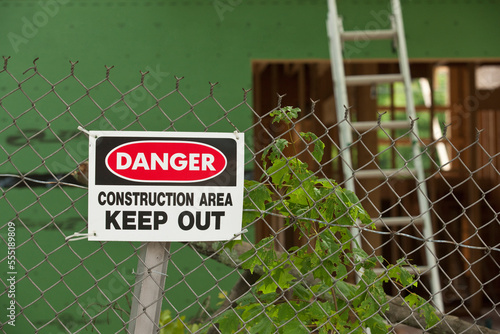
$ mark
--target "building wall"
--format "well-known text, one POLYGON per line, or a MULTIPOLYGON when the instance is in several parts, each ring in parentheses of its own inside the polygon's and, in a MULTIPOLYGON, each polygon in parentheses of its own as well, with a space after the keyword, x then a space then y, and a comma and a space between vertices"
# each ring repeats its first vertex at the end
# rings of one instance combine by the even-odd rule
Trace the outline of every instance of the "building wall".
MULTIPOLYGON (((281 59, 329 58, 325 23, 328 2, 323 0, 255 1, 233 0, 184 0, 172 1, 160 0, 142 1, 132 0, 110 1, 62 0, 0 0, 0 54, 13 57, 9 62, 11 70, 25 71, 35 57, 40 57, 39 63, 54 80, 67 73, 70 60, 79 62, 77 70, 87 83, 92 83, 102 78, 105 71, 104 65, 115 66, 111 73, 127 87, 139 81, 139 71, 151 68, 170 75, 167 80, 173 81, 173 75, 184 76, 186 80, 184 92, 193 99, 204 97, 208 82, 219 82, 218 95, 227 105, 241 101, 241 88, 251 88, 251 59, 281 59)), ((411 1, 403 0, 402 4, 410 58, 471 58, 500 57, 500 45, 498 39, 500 0, 449 0, 411 1)), ((388 1, 374 0, 340 0, 339 11, 343 14, 346 28, 382 28, 388 25, 388 1)), ((390 42, 379 42, 368 47, 362 42, 347 48, 354 57, 391 58, 390 42)), ((248 125, 252 118, 247 114, 242 123, 248 125)))
MULTIPOLYGON (((37 64, 39 70, 52 83, 70 74, 70 61, 76 61, 75 74, 88 87, 103 79, 106 73, 105 65, 114 67, 109 74, 120 90, 125 91, 140 83, 141 71, 151 71, 146 81, 158 97, 176 87, 174 76, 185 77, 181 82, 182 92, 192 104, 208 95, 210 83, 219 82, 215 89, 216 98, 227 109, 242 101, 243 91, 252 87, 251 61, 255 59, 328 59, 328 40, 326 34, 327 1, 311 0, 267 1, 219 0, 208 1, 192 0, 167 1, 163 0, 139 1, 127 0, 113 1, 60 0, 0 0, 0 55, 12 57, 8 62, 9 71, 20 76, 39 57, 37 64)), ((500 25, 497 15, 500 8, 500 0, 472 0, 410 1, 403 0, 402 5, 410 58, 469 58, 500 57, 500 44, 496 35, 500 25)), ((377 29, 388 27, 388 1, 374 0, 354 1, 340 0, 339 11, 343 15, 346 29, 359 28, 377 29)), ((354 57, 387 58, 394 57, 390 41, 346 43, 346 55, 354 57)), ((246 130, 252 123, 252 113, 246 110, 235 119, 236 126, 246 130)), ((185 112, 189 106, 181 101, 171 105, 166 112, 173 118, 185 112)), ((14 86, 0 75, 0 94, 9 92, 14 86)), ((197 121, 188 117, 178 130, 196 129, 197 121)), ((227 130, 226 125, 217 124, 210 131, 227 130)), ((152 119, 151 128, 159 128, 158 120, 152 119)), ((89 130, 99 128, 98 123, 89 126, 89 130)), ((1 133, 0 142, 4 143, 6 133, 1 133)), ((9 122, 2 114, 0 121, 9 122)), ((19 102, 19 110, 27 108, 19 102)), ((111 96, 106 103, 113 103, 111 96)))

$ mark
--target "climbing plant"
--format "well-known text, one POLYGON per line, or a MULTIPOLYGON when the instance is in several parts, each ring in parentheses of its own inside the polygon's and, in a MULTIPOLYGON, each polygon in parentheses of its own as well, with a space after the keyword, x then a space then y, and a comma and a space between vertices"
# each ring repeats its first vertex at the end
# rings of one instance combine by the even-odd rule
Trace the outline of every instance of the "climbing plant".
MULTIPOLYGON (((222 333, 246 332, 263 334, 268 333, 365 333, 368 329, 372 334, 387 333, 390 327, 383 316, 389 307, 387 297, 383 289, 383 283, 391 281, 402 289, 408 291, 405 302, 418 309, 429 327, 435 324, 439 319, 429 302, 409 290, 417 284, 417 279, 405 268, 411 265, 403 258, 393 265, 386 265, 387 270, 378 276, 373 269, 377 264, 386 262, 382 257, 367 254, 354 240, 351 230, 358 221, 368 228, 376 228, 354 192, 341 187, 332 179, 320 177, 298 158, 296 152, 290 157, 284 153, 287 146, 296 146, 291 134, 290 139, 278 138, 263 153, 264 177, 259 181, 246 181, 246 195, 244 205, 244 225, 272 215, 282 216, 286 228, 294 228, 302 237, 305 245, 282 251, 277 247, 276 234, 260 240, 252 249, 241 256, 241 267, 262 276, 248 293, 239 298, 234 306, 218 316, 214 321, 222 333), (357 284, 347 283, 353 271, 359 278, 357 284)), ((311 148, 310 152, 316 161, 321 162, 324 153, 325 145, 314 133, 300 132, 297 137, 311 148)), ((284 122, 290 131, 293 119, 298 117, 300 108, 285 107, 276 110, 271 114, 273 122, 284 122)))

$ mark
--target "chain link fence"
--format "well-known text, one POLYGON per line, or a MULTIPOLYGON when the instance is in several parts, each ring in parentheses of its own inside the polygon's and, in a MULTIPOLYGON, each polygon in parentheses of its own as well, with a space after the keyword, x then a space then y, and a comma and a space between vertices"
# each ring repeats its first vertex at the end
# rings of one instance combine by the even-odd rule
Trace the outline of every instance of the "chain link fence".
MULTIPOLYGON (((123 242, 91 242, 67 238, 75 233, 87 233, 87 211, 86 162, 88 158, 88 138, 77 127, 91 130, 194 131, 237 131, 246 133, 245 229, 241 243, 227 242, 162 244, 166 253, 166 282, 161 295, 162 313, 156 327, 160 333, 218 332, 283 333, 414 333, 497 333, 499 326, 500 275, 498 234, 499 190, 498 153, 485 150, 479 132, 476 141, 461 149, 445 134, 434 142, 421 145, 427 168, 428 198, 433 225, 432 240, 424 237, 415 205, 418 188, 411 172, 366 182, 357 181, 359 201, 346 192, 345 208, 329 201, 331 194, 338 194, 345 181, 340 178, 342 165, 337 140, 339 125, 347 118, 327 126, 312 110, 281 122, 271 122, 272 114, 282 109, 280 96, 275 110, 257 111, 251 107, 250 91, 243 91, 241 102, 227 109, 217 98, 216 84, 208 84, 206 97, 193 101, 182 93, 183 78, 168 79, 141 71, 137 86, 123 90, 113 83, 112 67, 107 67, 103 79, 89 87, 78 78, 78 63, 70 63, 67 76, 55 81, 48 80, 36 63, 22 74, 12 74, 6 57, 0 75, 0 218, 1 253, 0 264, 2 317, 0 327, 3 333, 128 333, 139 314, 131 315, 141 258, 146 244, 123 242), (429 289, 425 252, 431 242, 434 246, 445 310, 429 308, 436 294, 429 289), (435 162, 436 145, 445 145, 450 155, 451 171, 435 162), (393 215, 412 217, 412 223, 401 226, 389 224, 393 215), (362 203, 377 227, 359 223, 362 203), (407 272, 393 273, 398 263, 414 275, 415 279, 394 280, 407 272), (308 137, 300 133, 313 129, 316 136, 308 137), (362 249, 352 246, 354 238, 360 240, 362 249), (250 114, 254 121, 250 126, 244 124, 250 114), (418 304, 407 296, 422 296, 418 304), (357 248, 356 257, 347 252, 357 248), (284 144, 281 150, 267 150, 284 144), (311 121, 320 125, 310 129, 311 121)), ((412 128, 395 134, 384 130, 381 124, 359 133, 352 149, 362 151, 363 138, 376 131, 390 144, 380 152, 371 152, 369 164, 379 169, 378 160, 390 150, 401 162, 396 169, 407 170, 412 161, 399 152, 397 143, 408 141, 412 128)), ((145 268, 151 276, 160 267, 145 268)), ((142 305, 144 312, 156 305, 142 305)))

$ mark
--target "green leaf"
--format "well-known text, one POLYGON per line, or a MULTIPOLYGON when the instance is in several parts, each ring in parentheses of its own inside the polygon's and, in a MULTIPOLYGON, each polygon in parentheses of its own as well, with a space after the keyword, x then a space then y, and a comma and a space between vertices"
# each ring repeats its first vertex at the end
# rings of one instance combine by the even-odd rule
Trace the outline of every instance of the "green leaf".
POLYGON ((272 265, 273 261, 275 261, 277 257, 276 253, 273 248, 273 236, 269 237, 265 238, 255 245, 255 249, 251 249, 240 256, 240 260, 242 261, 241 265, 243 269, 249 269, 253 273, 256 266, 262 266, 264 261, 267 265, 262 268, 266 271, 268 267, 273 267, 272 265))
POLYGON ((349 212, 350 203, 349 199, 345 194, 342 188, 336 187, 334 192, 332 195, 334 209, 334 213, 336 218, 335 222, 340 225, 353 225, 354 221, 349 212))
POLYGON ((278 282, 279 286, 281 289, 285 289, 291 286, 291 284, 295 278, 290 272, 291 268, 287 267, 289 268, 281 268, 277 270, 279 276, 278 277, 278 282))
POLYGON ((243 227, 253 222, 257 218, 261 216, 261 212, 265 211, 266 207, 266 203, 272 201, 271 195, 271 191, 263 184, 256 181, 250 180, 245 180, 245 186, 246 196, 244 197, 243 208, 243 227))
POLYGON ((318 204, 317 206, 319 213, 319 219, 324 220, 325 224, 330 222, 332 219, 334 215, 334 206, 329 199, 327 199, 324 204, 318 204))
POLYGON ((271 201, 271 191, 263 184, 259 182, 251 180, 245 180, 245 189, 248 195, 248 198, 250 198, 256 207, 260 209, 264 209, 265 207, 264 203, 267 201, 271 201))
POLYGON ((337 258, 341 255, 336 253, 340 250, 340 247, 339 242, 335 236, 336 235, 330 231, 332 230, 326 229, 323 232, 322 230, 320 242, 318 245, 322 245, 323 249, 328 250, 328 254, 337 254, 337 258))
POLYGON ((257 289, 253 289, 254 293, 259 296, 258 297, 259 301, 261 305, 264 304, 270 304, 271 306, 267 306, 266 308, 267 311, 272 306, 272 304, 276 302, 276 300, 277 300, 282 297, 282 296, 275 292, 270 293, 266 294, 262 294, 257 292, 257 289))
POLYGON ((214 321, 219 324, 219 330, 223 333, 235 333, 240 327, 240 320, 237 313, 232 309, 229 309, 229 310, 225 312, 219 317, 214 321))
POLYGON ((372 334, 387 334, 390 327, 390 326, 385 323, 383 318, 379 315, 378 314, 372 316, 366 320, 365 325, 367 327, 369 327, 372 334))
POLYGON ((288 140, 287 140, 283 138, 279 138, 277 139, 276 139, 273 145, 274 145, 275 151, 275 155, 271 155, 271 159, 276 159, 281 157, 280 153, 284 152, 283 151, 289 144, 288 140))
POLYGON ((273 119, 272 123, 283 121, 287 124, 288 124, 294 119, 298 117, 298 113, 301 112, 301 108, 294 108, 290 106, 285 106, 287 107, 280 108, 271 112, 270 115, 273 119))
POLYGON ((320 178, 315 181, 323 187, 328 189, 332 189, 333 187, 338 186, 336 182, 332 179, 324 178, 320 178))
POLYGON ((318 320, 323 322, 328 320, 330 314, 329 310, 330 310, 329 304, 328 303, 316 302, 312 302, 314 303, 310 303, 308 307, 307 306, 308 317, 312 319, 318 320))
POLYGON ((305 132, 300 132, 301 137, 306 140, 310 142, 314 143, 314 148, 312 154, 315 159, 317 162, 321 162, 324 152, 325 145, 314 133, 310 132, 304 133, 305 132))
POLYGON ((296 313, 295 309, 291 307, 288 303, 282 303, 277 305, 276 310, 277 310, 276 315, 276 319, 279 324, 281 324, 290 319, 294 317, 296 313))
POLYGON ((278 159, 282 157, 282 153, 283 151, 289 144, 288 140, 281 138, 278 139, 277 138, 273 144, 272 150, 269 158, 270 158, 271 161, 278 159))
POLYGON ((264 169, 267 169, 267 163, 266 158, 269 154, 269 160, 272 162, 283 157, 283 153, 284 148, 288 146, 290 144, 289 143, 286 139, 280 138, 278 139, 277 139, 270 145, 265 149, 262 155, 261 160, 263 161, 263 165, 264 169))
POLYGON ((435 308, 430 305, 429 302, 417 294, 412 293, 405 297, 405 301, 409 304, 410 307, 419 309, 421 315, 423 314, 426 324, 426 328, 430 328, 436 324, 440 321, 440 319, 435 308))
POLYGON ((349 284, 343 281, 340 280, 336 282, 335 287, 340 293, 340 295, 346 299, 350 300, 354 297, 356 292, 356 288, 351 284, 349 284))
POLYGON ((305 187, 309 186, 311 190, 313 188, 317 178, 314 176, 313 172, 308 169, 308 164, 296 158, 291 158, 288 160, 289 168, 293 173, 293 177, 289 178, 290 185, 292 188, 305 187))
POLYGON ((160 324, 164 325, 165 324, 171 321, 172 319, 171 315, 171 311, 169 310, 162 310, 160 316, 160 324))
POLYGON ((359 218, 362 223, 367 225, 372 223, 372 219, 371 218, 367 212, 362 206, 359 199, 358 198, 354 192, 346 189, 345 188, 344 192, 348 199, 349 199, 350 205, 354 207, 357 211, 356 214, 357 218, 359 218))
POLYGON ((335 267, 336 277, 338 279, 343 279, 347 278, 348 273, 347 270, 346 266, 342 265, 344 264, 340 264, 335 267))
POLYGON ((306 205, 309 207, 312 202, 311 200, 304 189, 305 188, 300 187, 296 189, 295 189, 291 192, 287 194, 290 197, 289 202, 294 203, 301 205, 306 205))
POLYGON ((261 292, 264 294, 274 293, 278 287, 271 277, 267 277, 263 279, 258 286, 257 291, 261 292))
POLYGON ((305 328, 303 324, 297 319, 293 319, 282 327, 280 331, 280 333, 285 334, 308 334, 311 332, 306 328, 305 328))
POLYGON ((251 249, 240 256, 241 262, 242 260, 241 267, 244 269, 248 269, 253 274, 254 270, 256 266, 260 266, 262 265, 262 261, 260 260, 258 256, 255 256, 257 252, 253 249, 251 249))
POLYGON ((241 314, 242 320, 246 322, 256 317, 259 313, 263 312, 262 304, 261 306, 258 302, 256 304, 252 304, 248 306, 243 308, 243 313, 241 314))
POLYGON ((272 165, 268 168, 269 169, 265 172, 270 176, 273 183, 279 185, 283 183, 283 182, 287 182, 290 178, 289 172, 290 174, 290 172, 286 159, 282 158, 281 159, 273 160, 272 165))
POLYGON ((366 297, 361 303, 357 309, 358 313, 363 320, 367 319, 371 317, 375 314, 376 314, 379 309, 379 306, 377 302, 368 294, 367 293, 366 297))
POLYGON ((367 259, 368 259, 368 254, 361 248, 359 248, 357 247, 353 249, 353 254, 354 254, 357 261, 363 261, 367 259))
POLYGON ((311 291, 301 284, 298 284, 294 286, 293 291, 293 295, 300 299, 305 300, 309 300, 312 296, 312 295, 311 291))
POLYGON ((353 191, 347 189, 343 189, 343 193, 344 193, 348 200, 348 203, 350 203, 350 205, 354 205, 355 206, 360 205, 360 201, 356 195, 353 191))
POLYGON ((388 276, 393 279, 401 283, 404 287, 417 286, 417 282, 412 274, 402 266, 410 265, 405 259, 398 260, 396 265, 390 265, 388 268, 388 276))
POLYGON ((183 322, 185 319, 184 315, 176 319, 172 319, 170 310, 162 310, 160 317, 160 327, 162 327, 159 334, 184 334, 186 327, 183 322))
POLYGON ((324 325, 326 326, 324 326, 320 328, 318 333, 321 334, 327 334, 331 333, 330 328, 327 327, 329 326, 324 325))
POLYGON ((318 266, 313 272, 313 274, 314 278, 321 279, 324 284, 330 286, 333 284, 333 279, 332 274, 325 269, 324 266, 318 266))
POLYGON ((422 308, 425 320, 426 320, 426 328, 429 328, 433 326, 439 322, 440 320, 439 316, 438 316, 436 311, 430 304, 426 303, 422 308))
POLYGON ((238 299, 238 305, 242 306, 246 306, 252 304, 257 303, 257 298, 254 294, 250 293, 248 293, 238 299))
MULTIPOLYGON (((255 320, 251 321, 250 326, 247 325, 247 329, 249 327, 249 333, 260 334, 270 334, 275 332, 276 328, 266 315, 262 315, 258 317, 255 320)), ((222 333, 224 333, 223 330, 222 333)))
POLYGON ((413 293, 410 294, 403 299, 408 303, 410 307, 414 308, 421 303, 420 296, 417 295, 413 293))
POLYGON ((309 256, 305 255, 305 251, 301 251, 296 254, 296 255, 291 257, 291 262, 293 262, 294 266, 303 274, 309 273, 312 269, 313 266, 311 262, 314 257, 309 256))

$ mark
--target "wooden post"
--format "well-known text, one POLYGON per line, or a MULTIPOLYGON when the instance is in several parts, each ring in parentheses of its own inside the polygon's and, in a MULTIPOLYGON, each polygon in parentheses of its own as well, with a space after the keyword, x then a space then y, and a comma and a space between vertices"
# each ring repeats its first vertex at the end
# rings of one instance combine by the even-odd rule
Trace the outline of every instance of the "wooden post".
POLYGON ((138 334, 151 334, 159 332, 159 323, 168 263, 170 256, 170 243, 166 242, 149 242, 143 244, 141 248, 137 269, 135 285, 133 296, 129 327, 127 332, 138 334))
MULTIPOLYGON (((470 175, 467 184, 467 207, 466 214, 469 219, 462 219, 466 239, 469 239, 467 243, 473 246, 483 246, 479 236, 482 219, 481 205, 483 201, 481 199, 481 192, 476 184, 479 180, 472 180, 474 175, 470 175)), ((477 315, 481 314, 482 303, 483 299, 482 283, 482 266, 479 262, 482 256, 482 251, 470 249, 466 252, 467 256, 466 271, 471 270, 468 276, 469 280, 470 298, 471 304, 469 309, 473 314, 477 315)), ((473 143, 476 139, 479 114, 479 106, 473 107, 467 105, 468 99, 464 99, 466 112, 469 113, 468 129, 469 137, 468 142, 473 143)), ((467 68, 468 88, 467 97, 476 97, 475 78, 476 64, 468 64, 467 68)), ((475 171, 479 168, 477 160, 478 154, 477 142, 469 148, 467 165, 471 171, 475 171)))

